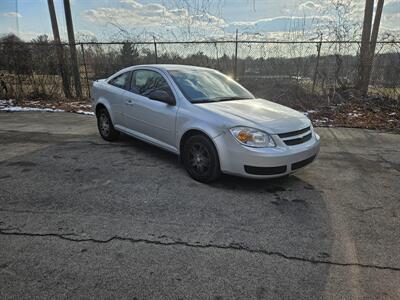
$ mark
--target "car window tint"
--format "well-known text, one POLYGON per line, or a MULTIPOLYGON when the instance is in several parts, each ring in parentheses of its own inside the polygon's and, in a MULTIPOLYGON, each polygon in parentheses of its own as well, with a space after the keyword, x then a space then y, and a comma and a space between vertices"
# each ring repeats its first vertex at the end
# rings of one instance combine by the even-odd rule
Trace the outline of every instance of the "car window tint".
POLYGON ((128 86, 128 83, 130 72, 126 72, 116 77, 111 80, 110 80, 109 84, 110 84, 117 87, 124 89, 128 86))
POLYGON ((173 96, 172 92, 167 82, 162 75, 157 72, 149 70, 136 70, 133 74, 130 91, 144 96, 148 96, 152 91, 157 90, 163 90, 173 96))

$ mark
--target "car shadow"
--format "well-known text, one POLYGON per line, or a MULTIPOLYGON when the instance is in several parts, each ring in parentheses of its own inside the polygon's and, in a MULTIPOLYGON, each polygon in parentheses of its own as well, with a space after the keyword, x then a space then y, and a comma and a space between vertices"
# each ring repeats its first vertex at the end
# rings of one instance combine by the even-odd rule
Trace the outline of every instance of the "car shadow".
MULTIPOLYGON (((251 190, 257 190, 271 192, 285 191, 286 189, 290 190, 300 179, 295 175, 291 174, 276 178, 259 179, 242 177, 226 174, 222 174, 220 178, 217 181, 207 184, 211 187, 230 190, 234 189, 251 190)), ((121 134, 120 138, 115 144, 132 147, 134 147, 136 151, 143 152, 155 159, 159 159, 166 163, 171 164, 184 170, 184 167, 181 163, 178 155, 164 150, 158 147, 129 136, 125 134, 121 134)), ((304 182, 304 186, 309 189, 314 189, 313 186, 304 182)), ((127 151, 122 151, 126 154, 130 152, 127 151)), ((188 179, 193 180, 188 174, 188 179)))

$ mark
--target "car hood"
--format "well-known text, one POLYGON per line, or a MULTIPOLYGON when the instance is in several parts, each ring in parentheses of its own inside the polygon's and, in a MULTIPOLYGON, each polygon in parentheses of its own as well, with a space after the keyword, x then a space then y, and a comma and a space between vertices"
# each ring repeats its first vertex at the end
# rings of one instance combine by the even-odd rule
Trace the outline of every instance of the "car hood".
POLYGON ((263 99, 250 99, 248 100, 225 101, 219 102, 214 102, 198 104, 200 106, 204 109, 224 117, 229 122, 228 126, 250 126, 269 132, 267 133, 275 134, 299 130, 310 125, 310 120, 305 116, 297 111, 279 104, 263 99))

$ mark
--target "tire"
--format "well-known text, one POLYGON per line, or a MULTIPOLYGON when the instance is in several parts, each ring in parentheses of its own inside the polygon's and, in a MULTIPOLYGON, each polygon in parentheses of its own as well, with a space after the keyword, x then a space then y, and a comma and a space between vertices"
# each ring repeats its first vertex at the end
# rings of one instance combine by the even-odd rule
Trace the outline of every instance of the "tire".
POLYGON ((112 123, 111 117, 106 109, 103 108, 98 111, 97 116, 97 123, 99 132, 102 138, 107 141, 113 141, 119 138, 119 132, 115 129, 112 123))
POLYGON ((203 135, 194 135, 188 139, 185 143, 183 148, 182 159, 184 165, 188 173, 192 178, 196 180, 204 183, 208 183, 216 180, 221 174, 219 160, 217 151, 214 145, 210 140, 210 139, 203 135))

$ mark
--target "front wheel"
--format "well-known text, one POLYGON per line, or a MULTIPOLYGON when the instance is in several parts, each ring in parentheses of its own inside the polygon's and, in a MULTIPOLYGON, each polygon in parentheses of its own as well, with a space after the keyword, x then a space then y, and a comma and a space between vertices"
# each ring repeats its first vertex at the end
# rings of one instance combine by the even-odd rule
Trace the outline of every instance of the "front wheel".
POLYGON ((103 139, 107 140, 108 141, 113 141, 117 139, 119 135, 119 133, 114 127, 112 123, 111 117, 106 109, 100 109, 97 114, 97 123, 99 132, 103 139))
POLYGON ((219 161, 218 154, 213 143, 206 137, 202 135, 196 135, 189 138, 186 142, 183 148, 182 158, 185 167, 190 176, 194 179, 198 181, 206 183, 211 182, 217 179, 221 174, 219 161))

